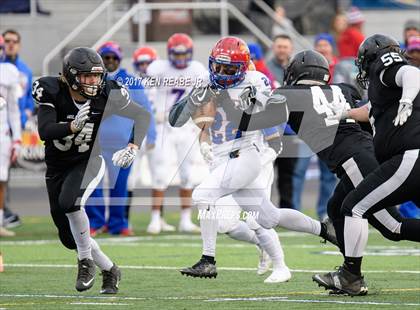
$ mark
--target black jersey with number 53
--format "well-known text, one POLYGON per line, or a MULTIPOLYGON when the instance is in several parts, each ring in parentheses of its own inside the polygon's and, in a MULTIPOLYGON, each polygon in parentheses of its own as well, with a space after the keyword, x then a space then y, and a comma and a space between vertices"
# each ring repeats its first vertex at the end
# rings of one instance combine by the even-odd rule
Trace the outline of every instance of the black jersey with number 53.
POLYGON ((132 104, 127 90, 115 81, 106 81, 104 89, 98 98, 89 100, 90 108, 89 118, 82 130, 76 133, 71 133, 70 124, 74 119, 83 103, 79 104, 73 100, 70 94, 68 86, 60 77, 42 77, 33 83, 32 95, 39 105, 38 120, 38 128, 41 139, 45 141, 45 158, 48 169, 61 170, 68 168, 75 164, 88 159, 92 151, 97 133, 102 117, 106 115, 116 114, 138 120, 135 127, 146 127, 144 128, 136 128, 142 133, 137 136, 141 143, 147 128, 150 116, 148 112, 136 104, 132 104), (139 121, 145 123, 143 126, 137 126, 139 121))

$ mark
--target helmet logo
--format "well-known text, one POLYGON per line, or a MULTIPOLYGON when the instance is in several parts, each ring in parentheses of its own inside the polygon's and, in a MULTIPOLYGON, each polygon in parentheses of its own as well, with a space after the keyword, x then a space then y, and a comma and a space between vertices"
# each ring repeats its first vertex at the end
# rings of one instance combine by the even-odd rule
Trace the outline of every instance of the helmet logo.
POLYGON ((71 68, 70 71, 70 73, 74 75, 77 74, 77 70, 73 68, 71 68))
POLYGON ((217 56, 216 56, 215 60, 218 62, 231 62, 231 57, 227 55, 219 55, 217 56))
POLYGON ((94 73, 101 73, 103 72, 103 68, 99 66, 97 67, 92 67, 91 72, 94 73))

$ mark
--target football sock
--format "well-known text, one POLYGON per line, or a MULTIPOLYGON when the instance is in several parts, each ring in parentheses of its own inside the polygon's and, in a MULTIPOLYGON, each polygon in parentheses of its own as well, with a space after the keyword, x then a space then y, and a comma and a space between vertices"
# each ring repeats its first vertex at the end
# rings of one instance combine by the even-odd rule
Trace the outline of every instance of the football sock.
POLYGON ((275 226, 279 226, 289 230, 308 233, 313 234, 319 236, 321 232, 321 223, 318 221, 311 218, 296 210, 283 208, 284 209, 277 209, 276 215, 277 225, 275 226))
POLYGON ((254 231, 258 238, 260 248, 267 252, 271 259, 273 264, 273 269, 285 267, 284 257, 284 253, 281 246, 280 241, 277 234, 274 229, 267 230, 261 227, 254 231))
POLYGON ((346 255, 344 263, 344 268, 351 272, 353 274, 357 275, 361 275, 361 269, 362 257, 347 257, 346 255))
POLYGON ((210 263, 214 264, 216 263, 214 257, 212 256, 204 255, 203 253, 202 258, 203 259, 210 263))
POLYGON ((93 259, 95 263, 101 270, 110 271, 113 265, 113 263, 102 251, 96 241, 92 238, 90 239, 91 243, 91 251, 93 259))
POLYGON ((79 260, 86 259, 84 258, 92 259, 91 249, 89 220, 83 208, 79 210, 71 213, 65 213, 69 221, 71 231, 77 247, 77 251, 79 260))
POLYGON ((419 225, 420 220, 418 219, 410 219, 404 218, 403 220, 402 218, 401 233, 401 238, 404 240, 408 240, 418 242, 420 242, 420 223, 419 225))
POLYGON ((214 206, 201 204, 196 207, 198 207, 200 220, 201 236, 203 244, 203 255, 215 257, 218 222, 215 215, 216 215, 215 208, 214 206))
POLYGON ((184 222, 191 222, 191 208, 185 208, 181 209, 180 217, 180 221, 181 223, 184 222))
POLYGON ((254 244, 258 244, 260 242, 259 241, 256 234, 254 230, 250 229, 248 225, 243 221, 239 221, 231 231, 227 232, 227 235, 232 238, 239 241, 242 241, 254 244))
POLYGON ((151 222, 160 221, 161 213, 161 211, 159 210, 154 210, 154 208, 151 212, 151 222))
POLYGON ((366 219, 347 216, 345 216, 344 232, 344 236, 345 256, 348 257, 363 257, 363 252, 366 246, 368 238, 368 222, 366 219))

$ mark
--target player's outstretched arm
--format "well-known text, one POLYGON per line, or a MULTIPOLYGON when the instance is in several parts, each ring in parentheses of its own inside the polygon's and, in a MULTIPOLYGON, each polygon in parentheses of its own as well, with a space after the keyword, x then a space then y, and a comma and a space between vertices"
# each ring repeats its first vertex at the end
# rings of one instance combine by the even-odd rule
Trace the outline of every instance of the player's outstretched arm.
POLYGON ((188 99, 188 95, 182 98, 171 107, 169 115, 169 122, 172 127, 180 127, 182 126, 188 121, 192 114, 194 110, 194 106, 188 104, 188 99))

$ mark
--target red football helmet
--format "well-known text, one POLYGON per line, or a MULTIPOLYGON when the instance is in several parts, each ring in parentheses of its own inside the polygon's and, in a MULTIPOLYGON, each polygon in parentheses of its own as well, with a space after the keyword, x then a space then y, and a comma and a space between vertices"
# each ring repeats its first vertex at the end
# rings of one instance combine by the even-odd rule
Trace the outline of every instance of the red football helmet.
POLYGON ((250 64, 250 53, 247 44, 242 39, 235 37, 224 37, 216 43, 211 52, 209 59, 209 63, 210 79, 214 86, 221 88, 226 88, 235 86, 243 80, 250 64))
POLYGON ((168 57, 173 66, 179 69, 182 69, 187 67, 192 59, 193 47, 193 42, 191 38, 187 34, 181 33, 175 33, 169 38, 167 43, 168 57))
POLYGON ((147 68, 153 61, 157 59, 157 53, 155 49, 149 46, 145 46, 139 48, 135 50, 132 56, 133 63, 134 69, 140 73, 141 74, 145 74, 147 68))

